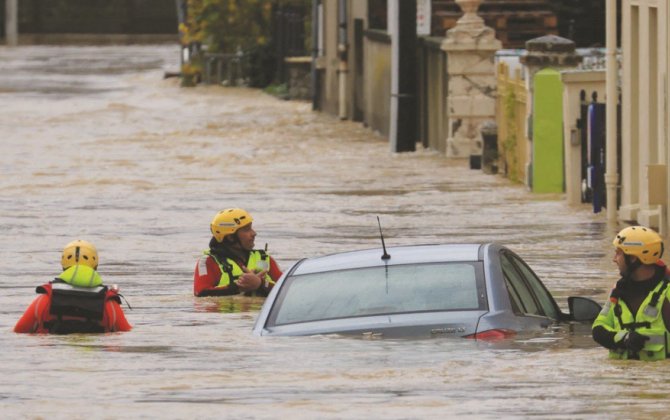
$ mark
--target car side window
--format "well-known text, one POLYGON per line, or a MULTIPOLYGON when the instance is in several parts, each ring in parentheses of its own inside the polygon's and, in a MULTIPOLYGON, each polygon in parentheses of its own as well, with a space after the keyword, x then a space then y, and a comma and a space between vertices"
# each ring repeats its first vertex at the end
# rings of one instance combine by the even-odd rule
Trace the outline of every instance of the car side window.
POLYGON ((511 254, 510 257, 521 272, 534 293, 545 314, 554 319, 559 319, 559 312, 553 298, 532 270, 519 258, 511 254))
POLYGON ((500 254, 502 270, 506 280, 512 302, 518 303, 522 312, 525 314, 538 315, 543 316, 544 314, 533 296, 533 294, 520 273, 506 254, 500 254))
POLYGON ((381 266, 320 272, 291 276, 286 278, 268 318, 268 325, 275 326, 304 322, 355 317, 435 311, 487 311, 486 288, 483 265, 478 262, 447 262, 445 263, 400 264, 389 267, 381 266))
POLYGON ((508 276, 504 274, 504 279, 506 288, 507 288, 510 299, 512 310, 515 314, 520 316, 524 314, 525 311, 519 295, 515 289, 510 283, 508 276))

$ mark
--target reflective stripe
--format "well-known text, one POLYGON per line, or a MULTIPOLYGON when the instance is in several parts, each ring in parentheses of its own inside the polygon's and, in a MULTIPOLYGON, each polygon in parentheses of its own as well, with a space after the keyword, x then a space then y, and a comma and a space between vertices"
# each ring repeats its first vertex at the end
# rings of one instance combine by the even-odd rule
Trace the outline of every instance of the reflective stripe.
POLYGON ((41 323, 41 317, 38 310, 39 308, 39 302, 45 297, 44 295, 40 295, 35 302, 35 321, 32 328, 32 332, 36 332, 38 330, 41 323))
POLYGON ((58 290, 75 291, 85 293, 97 294, 101 292, 105 288, 104 286, 92 287, 86 287, 76 286, 66 283, 61 283, 55 282, 51 284, 53 290, 58 290))
MULTIPOLYGON (((79 283, 83 281, 84 284, 80 284, 79 286, 93 287, 96 274, 96 271, 93 269, 87 271, 90 271, 88 280, 80 279, 78 275, 81 265, 77 264, 78 265, 74 265, 75 269, 70 278, 71 283, 79 283)), ((87 273, 81 273, 84 277, 87 273)))
POLYGON ((94 285, 95 275, 97 274, 95 270, 92 270, 88 281, 88 287, 93 287, 94 285))
POLYGON ((594 328, 599 326, 615 333, 614 342, 621 342, 629 331, 634 331, 650 338, 645 341, 643 350, 638 353, 630 355, 627 351, 619 349, 610 349, 610 357, 617 359, 639 358, 641 360, 661 360, 666 358, 666 353, 670 347, 668 339, 667 327, 662 316, 662 306, 666 299, 670 299, 670 288, 668 288, 668 282, 665 278, 647 295, 638 309, 637 314, 633 314, 623 300, 615 300, 606 314, 601 313, 594 322, 594 328))
MULTIPOLYGON (((248 265, 248 269, 254 272, 259 271, 268 271, 270 266, 269 259, 271 258, 263 251, 252 251, 249 258, 248 265)), ((260 280, 264 281, 266 288, 270 284, 274 285, 275 283, 267 272, 264 277, 260 280)))
POLYGON ((206 276, 208 273, 206 261, 206 258, 200 258, 198 262, 198 272, 200 276, 206 276))
POLYGON ((617 332, 614 337, 614 342, 617 343, 624 339, 628 334, 628 331, 626 330, 622 330, 618 332, 617 332))
POLYGON ((658 316, 659 311, 656 307, 649 305, 644 309, 644 315, 650 318, 656 318, 657 314, 658 316))
POLYGON ((649 340, 646 341, 647 344, 665 344, 665 337, 660 335, 652 335, 654 336, 650 336, 649 340))
MULTIPOLYGON (((204 254, 213 259, 218 266, 220 270, 221 274, 218 282, 215 287, 224 287, 229 286, 231 280, 230 276, 228 272, 223 265, 214 254, 210 253, 207 249, 204 254)), ((231 270, 232 272, 232 267, 231 270)))
POLYGON ((117 315, 115 307, 115 305, 111 304, 112 312, 112 321, 110 327, 110 332, 114 332, 115 330, 116 323, 117 319, 117 315))
POLYGON ((602 308, 600 315, 605 316, 609 313, 611 306, 611 302, 609 299, 602 308))
POLYGON ((72 282, 72 280, 77 278, 78 270, 79 270, 79 266, 78 264, 74 266, 74 271, 69 278, 70 282, 72 282))
MULTIPOLYGON (((226 258, 226 263, 230 266, 230 270, 226 270, 223 264, 208 249, 203 253, 212 258, 216 262, 219 267, 221 272, 221 276, 216 287, 223 287, 228 286, 239 278, 244 272, 240 266, 233 260, 229 258, 226 258)), ((254 250, 250 252, 246 267, 246 268, 252 272, 263 271, 269 269, 269 256, 262 251, 254 250)), ((267 272, 261 280, 265 282, 266 288, 270 284, 274 285, 275 283, 267 272)))
POLYGON ((39 306, 39 302, 43 297, 45 295, 39 295, 35 303, 35 318, 39 319, 39 311, 38 313, 39 306))
POLYGON ((58 279, 75 286, 86 287, 93 287, 102 285, 102 279, 96 270, 87 266, 78 264, 70 267, 63 272, 58 277, 58 279))

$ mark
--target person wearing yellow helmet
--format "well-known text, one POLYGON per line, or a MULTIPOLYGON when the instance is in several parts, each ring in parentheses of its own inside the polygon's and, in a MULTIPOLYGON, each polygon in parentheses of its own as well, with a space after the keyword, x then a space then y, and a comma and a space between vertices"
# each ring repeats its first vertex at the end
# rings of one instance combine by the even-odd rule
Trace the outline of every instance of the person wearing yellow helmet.
POLYGON ((613 261, 617 266, 621 277, 617 282, 601 312, 594 322, 592 329, 593 339, 602 346, 610 350, 610 358, 621 359, 660 360, 667 358, 670 352, 670 336, 667 329, 670 325, 670 278, 668 269, 661 259, 664 249, 663 241, 659 234, 645 226, 631 226, 621 230, 614 238, 613 243, 615 250, 613 261))
POLYGON ((79 264, 85 265, 95 270, 97 269, 98 263, 98 255, 97 250, 93 244, 87 241, 81 240, 76 240, 67 244, 63 250, 61 258, 61 264, 64 270, 74 265, 79 264))
POLYGON ((132 328, 128 322, 122 309, 120 296, 116 287, 109 288, 103 284, 102 279, 97 271, 98 263, 98 251, 92 243, 82 240, 75 240, 65 245, 61 257, 62 273, 51 282, 37 287, 36 291, 39 295, 30 305, 16 324, 14 331, 18 333, 52 333, 56 334, 128 331, 132 328))
POLYGON ((232 295, 242 293, 249 295, 266 296, 282 273, 276 261, 267 254, 266 250, 254 249, 256 233, 252 226, 253 218, 247 211, 239 208, 229 208, 216 213, 210 224, 210 230, 212 234, 208 250, 204 251, 204 256, 197 260, 194 275, 194 296, 211 296, 232 295))

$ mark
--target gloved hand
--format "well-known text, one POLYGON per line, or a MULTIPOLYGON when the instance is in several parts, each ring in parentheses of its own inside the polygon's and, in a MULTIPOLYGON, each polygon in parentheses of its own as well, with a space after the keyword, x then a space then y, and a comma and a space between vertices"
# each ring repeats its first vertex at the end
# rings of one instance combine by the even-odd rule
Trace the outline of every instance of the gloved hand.
POLYGON ((640 334, 635 331, 629 331, 623 339, 623 343, 625 347, 629 352, 636 353, 640 352, 643 348, 646 341, 650 339, 650 337, 645 335, 640 334))

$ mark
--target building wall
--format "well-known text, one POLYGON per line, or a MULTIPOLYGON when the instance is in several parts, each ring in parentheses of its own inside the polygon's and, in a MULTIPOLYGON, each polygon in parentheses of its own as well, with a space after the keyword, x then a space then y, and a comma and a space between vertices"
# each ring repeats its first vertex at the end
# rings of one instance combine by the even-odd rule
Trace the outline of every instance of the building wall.
POLYGON ((365 65, 364 76, 365 80, 364 91, 365 104, 364 109, 364 123, 374 130, 385 136, 389 136, 390 126, 390 101, 391 79, 391 45, 390 40, 386 42, 376 37, 372 37, 368 36, 365 41, 364 54, 365 65))
POLYGON ((342 64, 338 52, 338 32, 339 0, 322 0, 324 20, 322 30, 324 45, 322 56, 319 60, 320 74, 320 95, 319 110, 337 116, 342 112, 340 101, 345 100, 343 118, 361 121, 372 129, 388 136, 389 129, 390 99, 390 78, 391 52, 390 39, 384 30, 369 31, 367 25, 367 2, 352 0, 346 0, 347 14, 347 28, 346 61, 342 64), (362 25, 361 44, 356 43, 355 23, 357 19, 362 25), (344 98, 340 98, 340 72, 344 69, 345 78, 344 98))
POLYGON ((667 229, 668 194, 667 187, 659 192, 655 185, 662 183, 668 186, 667 167, 669 159, 668 140, 668 7, 667 2, 654 0, 622 0, 622 46, 624 59, 622 73, 622 199, 619 215, 620 220, 633 221, 663 230, 667 229))

